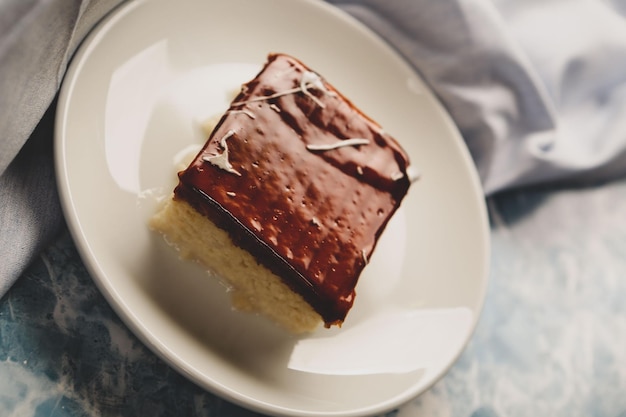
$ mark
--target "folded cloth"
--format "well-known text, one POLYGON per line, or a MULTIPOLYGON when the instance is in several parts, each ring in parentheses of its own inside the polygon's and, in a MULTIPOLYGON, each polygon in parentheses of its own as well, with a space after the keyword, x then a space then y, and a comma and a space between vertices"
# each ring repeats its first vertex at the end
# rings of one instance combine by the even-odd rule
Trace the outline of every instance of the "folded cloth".
POLYGON ((63 223, 63 219, 54 182, 54 169, 52 157, 52 143, 50 139, 53 126, 55 106, 52 106, 38 125, 28 141, 18 155, 0 177, 0 260, 0 295, 5 293, 13 281, 29 263, 32 256, 40 251, 42 247, 63 223))
MULTIPOLYGON (((447 109, 458 126, 474 159, 486 194, 513 187, 560 180, 583 181, 606 180, 626 173, 626 9, 616 0, 540 0, 327 0, 360 20, 389 42, 422 76, 447 109)), ((53 102, 72 54, 90 29, 123 0, 3 0, 0 4, 0 234, 0 297, 62 223, 52 171, 52 126, 42 118, 53 102)))
POLYGON ((0 298, 4 294, 42 248, 54 235, 63 223, 55 182, 52 150, 54 110, 54 100, 72 54, 92 27, 122 0, 2 0, 0 4, 0 133, 0 221, 0 298))
POLYGON ((560 180, 595 181, 623 175, 626 171, 626 7, 617 0, 552 0, 536 1, 514 0, 399 0, 387 2, 380 0, 329 0, 352 14, 375 30, 404 56, 424 78, 445 106, 460 129, 477 166, 485 192, 489 194, 510 187, 560 180))

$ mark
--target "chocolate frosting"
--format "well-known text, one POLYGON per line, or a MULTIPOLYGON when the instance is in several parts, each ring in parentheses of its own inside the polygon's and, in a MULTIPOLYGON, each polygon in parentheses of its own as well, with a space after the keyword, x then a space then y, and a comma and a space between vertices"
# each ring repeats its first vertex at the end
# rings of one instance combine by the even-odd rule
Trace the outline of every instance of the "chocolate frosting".
POLYGON ((184 200, 230 234, 235 244, 247 250, 262 264, 282 278, 286 284, 305 298, 322 317, 326 325, 341 324, 354 301, 356 283, 384 228, 408 190, 410 183, 407 173, 408 157, 395 140, 324 80, 295 58, 282 54, 271 54, 265 66, 253 80, 245 84, 212 133, 204 147, 187 169, 179 174, 179 184, 175 190, 175 198, 184 200), (307 145, 335 145, 339 140, 356 139, 359 144, 324 150, 307 149, 307 145))

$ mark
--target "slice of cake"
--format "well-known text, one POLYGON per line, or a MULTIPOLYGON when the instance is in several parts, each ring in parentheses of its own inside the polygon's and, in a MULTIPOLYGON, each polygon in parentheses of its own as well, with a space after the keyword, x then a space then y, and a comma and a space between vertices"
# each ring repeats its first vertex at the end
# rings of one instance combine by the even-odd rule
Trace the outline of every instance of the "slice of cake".
POLYGON ((271 54, 261 72, 244 86, 217 124, 203 148, 187 168, 179 174, 179 181, 173 196, 153 218, 150 224, 179 249, 183 257, 197 260, 232 286, 233 304, 236 309, 263 313, 293 332, 309 332, 321 323, 328 327, 342 324, 355 299, 355 286, 373 251, 380 235, 406 194, 410 184, 407 172, 409 159, 397 142, 325 80, 298 60, 285 54, 271 54))

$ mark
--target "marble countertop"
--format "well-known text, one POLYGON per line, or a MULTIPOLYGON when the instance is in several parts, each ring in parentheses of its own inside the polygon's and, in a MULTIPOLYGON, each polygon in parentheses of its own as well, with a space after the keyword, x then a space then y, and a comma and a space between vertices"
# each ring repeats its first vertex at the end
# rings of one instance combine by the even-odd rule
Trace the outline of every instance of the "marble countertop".
MULTIPOLYGON (((593 416, 626 417, 626 222, 626 182, 622 181, 583 188, 537 188, 507 192, 489 199, 492 245, 491 277, 484 310, 470 344, 448 374, 421 396, 388 414, 394 416, 467 417, 542 416, 593 416)), ((100 294, 85 269, 67 232, 49 247, 0 301, 0 416, 251 416, 256 414, 207 393, 178 374, 143 345, 118 318, 100 294)))

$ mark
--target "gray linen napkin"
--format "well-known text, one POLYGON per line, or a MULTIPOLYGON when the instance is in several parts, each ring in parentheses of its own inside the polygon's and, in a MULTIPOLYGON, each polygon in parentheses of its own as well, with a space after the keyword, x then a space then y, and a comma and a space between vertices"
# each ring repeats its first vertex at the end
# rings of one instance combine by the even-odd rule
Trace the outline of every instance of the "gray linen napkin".
POLYGON ((0 298, 63 224, 55 183, 52 150, 54 119, 54 100, 61 83, 71 56, 90 29, 122 0, 0 0, 0 298))
POLYGON ((625 1, 555 0, 531 1, 519 0, 371 0, 330 0, 374 29, 403 55, 425 79, 446 107, 460 129, 476 163, 486 194, 517 186, 562 180, 591 181, 612 178, 626 173, 626 5, 625 1))
MULTIPOLYGON (((486 194, 513 187, 561 180, 592 181, 609 179, 626 173, 626 8, 617 0, 548 0, 540 1, 506 0, 328 0, 357 18, 377 32, 402 54, 424 78, 451 114, 464 137, 477 166, 486 194)), ((0 210, 0 298, 62 223, 53 174, 52 147, 53 102, 72 54, 90 29, 122 0, 0 0, 0 210)))

